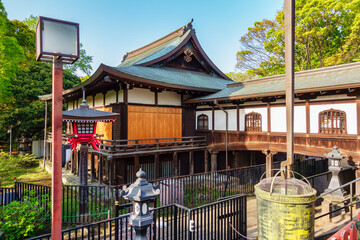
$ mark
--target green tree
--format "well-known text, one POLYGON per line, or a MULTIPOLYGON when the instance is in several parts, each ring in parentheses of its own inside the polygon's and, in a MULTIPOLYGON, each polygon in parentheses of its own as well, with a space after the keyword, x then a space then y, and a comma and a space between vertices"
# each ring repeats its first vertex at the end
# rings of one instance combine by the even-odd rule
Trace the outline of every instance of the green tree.
POLYGON ((13 99, 11 92, 11 81, 15 76, 18 69, 18 63, 25 58, 23 49, 17 42, 16 38, 7 35, 7 30, 9 25, 9 21, 4 6, 0 0, 0 110, 6 108, 6 104, 11 102, 13 99))
MULTIPOLYGON (((295 39, 295 70, 300 71, 338 64, 359 61, 360 55, 359 43, 360 25, 360 4, 358 0, 296 0, 295 39)), ((279 11, 276 16, 274 21, 268 20, 264 20, 261 22, 256 22, 240 40, 240 50, 237 54, 237 68, 242 72, 249 75, 265 76, 284 73, 284 11, 279 11)))
MULTIPOLYGON (((0 138, 4 139, 6 136, 6 130, 11 124, 19 122, 19 125, 13 129, 14 135, 19 137, 24 132, 26 137, 32 137, 36 139, 42 138, 44 125, 44 103, 37 96, 51 93, 52 83, 52 69, 51 64, 47 63, 32 61, 30 66, 26 69, 19 70, 13 81, 12 91, 14 96, 14 101, 8 105, 8 108, 4 110, 0 116, 0 126, 3 126, 0 130, 0 138)), ((80 78, 74 75, 68 70, 63 70, 63 86, 65 90, 81 83, 80 78)), ((48 110, 50 113, 50 106, 48 110)))

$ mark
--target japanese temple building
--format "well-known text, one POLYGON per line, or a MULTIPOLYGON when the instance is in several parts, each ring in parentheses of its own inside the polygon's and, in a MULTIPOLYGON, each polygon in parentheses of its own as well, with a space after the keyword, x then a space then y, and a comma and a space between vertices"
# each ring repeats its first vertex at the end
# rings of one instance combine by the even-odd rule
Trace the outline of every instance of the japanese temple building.
MULTIPOLYGON (((117 113, 121 116, 112 123, 103 123, 98 125, 97 132, 104 135, 100 151, 91 153, 91 175, 93 180, 105 181, 109 184, 118 184, 132 181, 135 173, 140 166, 147 172, 150 179, 208 171, 226 168, 225 163, 226 115, 224 111, 228 112, 229 158, 230 168, 266 163, 268 168, 272 167, 273 157, 281 159, 284 155, 276 154, 286 152, 285 95, 285 75, 274 76, 242 82, 235 82, 227 77, 208 57, 198 41, 192 22, 145 46, 126 54, 121 64, 115 67, 102 64, 88 80, 73 88, 63 91, 63 98, 68 110, 79 108, 81 103, 83 89, 85 89, 89 107, 99 110, 117 113)), ((347 160, 360 162, 360 63, 353 63, 295 73, 295 131, 294 150, 296 154, 323 157, 336 144, 342 153, 347 154, 347 160)), ((76 171, 77 153, 73 157, 71 166, 76 171)), ((51 101, 51 94, 39 97, 44 101, 51 101)))

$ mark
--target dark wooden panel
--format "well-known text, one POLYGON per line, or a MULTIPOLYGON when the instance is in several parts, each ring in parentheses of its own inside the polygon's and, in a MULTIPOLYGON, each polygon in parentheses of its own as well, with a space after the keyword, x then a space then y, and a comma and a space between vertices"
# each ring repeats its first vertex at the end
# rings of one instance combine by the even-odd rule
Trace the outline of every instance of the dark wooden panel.
POLYGON ((118 113, 120 114, 117 119, 113 122, 113 126, 112 130, 113 134, 112 133, 113 139, 114 140, 127 139, 127 105, 124 103, 118 103, 112 105, 112 109, 114 113, 118 113))
POLYGON ((181 137, 182 130, 181 125, 182 113, 180 108, 153 107, 146 106, 142 106, 128 105, 128 139, 139 139, 162 138, 166 138, 181 137))
POLYGON ((195 122, 196 116, 196 114, 195 107, 184 107, 182 113, 182 136, 194 136, 195 134, 195 126, 196 120, 195 122))

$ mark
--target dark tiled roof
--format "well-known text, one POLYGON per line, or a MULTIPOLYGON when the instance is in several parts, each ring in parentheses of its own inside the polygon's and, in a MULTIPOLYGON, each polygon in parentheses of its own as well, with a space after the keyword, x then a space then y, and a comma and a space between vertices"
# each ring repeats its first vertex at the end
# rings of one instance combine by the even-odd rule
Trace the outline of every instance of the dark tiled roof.
POLYGON ((164 67, 159 68, 155 67, 148 67, 134 66, 122 67, 113 68, 121 72, 135 76, 152 80, 169 84, 185 86, 190 87, 207 89, 216 90, 220 90, 226 87, 229 81, 221 78, 203 73, 186 70, 164 67))
POLYGON ((81 108, 65 111, 63 111, 63 120, 66 121, 87 121, 85 122, 102 121, 107 122, 115 120, 116 118, 119 114, 117 113, 113 113, 92 109, 88 107, 79 107, 81 108))
MULTIPOLYGON (((350 87, 360 86, 360 63, 352 63, 347 64, 300 72, 295 73, 295 92, 300 93, 325 90, 330 89, 336 89, 350 87)), ((285 94, 285 75, 280 75, 242 82, 238 82, 232 84, 228 84, 226 88, 216 93, 190 100, 191 101, 199 101, 204 100, 233 98, 236 99, 245 98, 249 96, 273 96, 279 94, 285 94)))

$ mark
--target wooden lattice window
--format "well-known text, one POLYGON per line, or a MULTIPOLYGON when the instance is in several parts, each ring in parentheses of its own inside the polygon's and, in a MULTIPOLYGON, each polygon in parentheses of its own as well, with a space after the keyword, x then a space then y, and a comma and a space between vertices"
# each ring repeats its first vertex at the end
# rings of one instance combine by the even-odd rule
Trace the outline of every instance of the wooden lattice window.
POLYGON ((260 113, 252 112, 245 115, 245 131, 262 131, 262 117, 260 113))
POLYGON ((197 129, 200 130, 208 130, 208 116, 204 114, 202 114, 198 116, 197 119, 197 129))
POLYGON ((319 133, 334 134, 346 134, 346 115, 344 111, 337 110, 333 109, 328 109, 330 110, 326 110, 319 113, 319 133))

